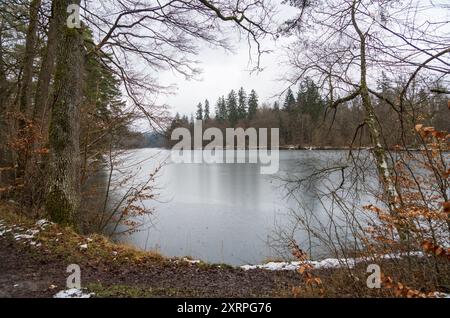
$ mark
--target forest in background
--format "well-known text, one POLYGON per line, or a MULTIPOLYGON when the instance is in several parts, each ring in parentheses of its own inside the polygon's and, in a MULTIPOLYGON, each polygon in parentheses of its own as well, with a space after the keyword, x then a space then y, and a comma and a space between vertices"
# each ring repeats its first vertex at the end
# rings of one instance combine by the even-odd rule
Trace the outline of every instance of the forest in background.
MULTIPOLYGON (((307 78, 299 84, 297 89, 289 87, 279 100, 272 103, 259 101, 257 92, 253 89, 248 95, 242 86, 238 91, 231 90, 229 94, 218 98, 213 109, 208 100, 198 103, 193 113, 189 116, 177 113, 172 120, 165 134, 167 148, 177 142, 170 140, 172 131, 178 127, 184 127, 190 129, 193 135, 194 120, 202 120, 204 130, 210 127, 220 127, 223 131, 227 128, 279 128, 281 147, 310 148, 308 147, 326 148, 371 147, 370 135, 365 126, 358 132, 358 128, 364 121, 364 109, 360 100, 356 99, 347 103, 335 111, 328 108, 330 101, 324 91, 311 79, 307 78)), ((410 97, 410 110, 428 126, 432 126, 439 130, 446 130, 450 125, 450 117, 448 113, 447 99, 445 95, 435 93, 445 88, 435 79, 429 79, 423 78, 414 83, 410 97)), ((384 133, 383 141, 386 147, 392 148, 401 143, 401 132, 400 121, 392 107, 381 99, 374 99, 375 108, 377 117, 382 119, 380 125, 384 133)), ((389 100, 399 94, 405 82, 403 78, 388 78, 384 72, 378 81, 377 90, 378 95, 389 100)), ((406 134, 407 145, 412 148, 418 148, 414 135, 414 130, 410 129, 406 134)), ((413 127, 413 123, 409 123, 409 127, 413 127)))

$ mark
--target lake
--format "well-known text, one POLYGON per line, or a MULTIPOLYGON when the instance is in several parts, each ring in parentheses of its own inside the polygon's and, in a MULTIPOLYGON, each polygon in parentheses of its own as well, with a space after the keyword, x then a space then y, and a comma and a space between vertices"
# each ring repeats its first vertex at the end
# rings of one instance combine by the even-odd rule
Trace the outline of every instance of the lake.
MULTIPOLYGON (((334 151, 280 150, 279 173, 272 175, 261 175, 259 164, 172 164, 169 158, 158 175, 157 183, 159 196, 158 201, 144 202, 155 209, 154 215, 147 221, 151 222, 147 229, 124 236, 120 236, 118 240, 130 243, 144 250, 156 250, 166 256, 185 256, 210 262, 237 265, 261 263, 279 256, 279 252, 271 246, 280 229, 289 229, 293 225, 292 212, 298 209, 298 202, 286 196, 288 191, 283 180, 285 176, 301 176, 310 174, 314 167, 330 165, 332 163, 345 161, 348 151, 334 151)), ((170 156, 170 150, 147 148, 128 152, 123 161, 121 171, 135 171, 137 174, 135 182, 145 180, 150 172, 160 163, 170 156)), ((310 209, 310 213, 321 214, 323 209, 323 202, 317 199, 317 191, 341 182, 341 174, 338 170, 326 181, 319 181, 309 190, 303 190, 297 198, 310 209)), ((305 238, 296 233, 298 241, 305 238)))

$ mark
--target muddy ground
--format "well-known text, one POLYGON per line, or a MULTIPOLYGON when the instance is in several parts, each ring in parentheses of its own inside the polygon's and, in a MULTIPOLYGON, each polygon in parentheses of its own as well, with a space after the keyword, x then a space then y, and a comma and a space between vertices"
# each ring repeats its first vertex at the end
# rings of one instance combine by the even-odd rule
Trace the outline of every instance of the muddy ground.
MULTIPOLYGON (((94 258, 87 256, 85 260, 79 256, 77 260, 81 269, 82 287, 86 287, 101 297, 159 297, 172 296, 195 297, 256 297, 289 296, 293 287, 301 283, 299 274, 291 271, 278 272, 262 270, 252 270, 248 271, 223 265, 217 266, 161 259, 135 264, 131 261, 125 263, 109 258, 94 258)), ((67 266, 74 261, 65 255, 51 249, 39 248, 15 240, 13 236, 0 236, 0 297, 51 297, 59 291, 65 289, 66 279, 69 275, 66 271, 67 266)))

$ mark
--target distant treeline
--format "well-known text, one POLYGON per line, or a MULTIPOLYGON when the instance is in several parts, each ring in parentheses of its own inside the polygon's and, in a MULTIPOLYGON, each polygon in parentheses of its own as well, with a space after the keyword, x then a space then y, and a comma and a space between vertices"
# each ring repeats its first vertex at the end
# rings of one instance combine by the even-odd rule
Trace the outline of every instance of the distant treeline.
MULTIPOLYGON (((370 137, 364 122, 364 110, 359 99, 341 105, 336 108, 330 107, 332 103, 329 97, 325 95, 322 89, 311 79, 306 79, 300 83, 295 93, 292 88, 288 88, 282 99, 271 104, 265 103, 260 104, 257 92, 253 89, 248 95, 242 87, 237 91, 233 90, 226 96, 218 97, 213 115, 208 99, 197 104, 195 113, 190 116, 177 114, 173 118, 166 132, 166 146, 170 147, 177 142, 170 140, 171 132, 178 127, 184 127, 193 131, 194 119, 202 120, 204 129, 211 127, 217 127, 221 129, 241 127, 245 129, 249 127, 262 128, 280 128, 280 146, 291 145, 301 147, 347 147, 351 144, 355 147, 364 147, 370 145, 370 137)), ((445 95, 433 93, 428 87, 431 83, 421 82, 421 84, 416 83, 415 93, 410 97, 407 107, 408 112, 415 115, 404 119, 410 121, 403 126, 414 127, 415 122, 419 119, 431 126, 444 130, 450 126, 450 119, 447 113, 447 99, 445 95)), ((373 99, 377 114, 380 119, 385 144, 390 147, 400 144, 401 138, 413 144, 412 132, 403 133, 397 110, 380 99, 373 99)), ((399 94, 401 80, 393 82, 383 77, 379 82, 377 94, 395 100, 395 96, 399 94)), ((432 83, 435 88, 438 83, 432 83)))

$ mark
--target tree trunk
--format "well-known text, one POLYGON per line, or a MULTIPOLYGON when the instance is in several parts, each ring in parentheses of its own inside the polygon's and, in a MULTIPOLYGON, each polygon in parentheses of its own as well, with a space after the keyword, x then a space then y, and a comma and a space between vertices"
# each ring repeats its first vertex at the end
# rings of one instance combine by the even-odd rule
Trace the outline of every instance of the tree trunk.
POLYGON ((62 32, 64 24, 64 16, 55 17, 55 3, 52 3, 52 12, 49 21, 49 27, 47 37, 47 44, 43 56, 37 81, 32 118, 35 127, 38 127, 41 135, 38 140, 33 134, 29 146, 32 150, 26 163, 24 181, 25 185, 23 194, 24 202, 30 206, 37 208, 41 207, 47 190, 45 183, 47 181, 44 174, 45 170, 45 155, 38 154, 35 150, 41 148, 48 140, 48 133, 49 113, 48 109, 51 79, 54 74, 56 48, 58 40, 62 40, 62 32))
MULTIPOLYGON (((6 114, 7 110, 6 99, 6 94, 8 87, 5 71, 3 56, 2 36, 3 32, 3 24, 0 18, 0 134, 1 140, 5 140, 4 138, 6 131, 6 114)), ((4 142, 0 146, 1 147, 0 151, 0 163, 3 158, 3 154, 4 142)))
MULTIPOLYGON (((367 72, 366 49, 366 36, 359 27, 356 21, 356 0, 354 0, 352 8, 352 23, 354 28, 359 36, 360 44, 360 94, 365 112, 365 122, 368 128, 379 177, 382 184, 384 195, 389 207, 391 214, 395 215, 397 212, 396 201, 398 197, 394 180, 392 177, 392 172, 388 163, 390 161, 382 144, 381 135, 377 122, 376 116, 370 96, 367 83, 367 72)), ((401 230, 398 234, 402 235, 401 230)))
MULTIPOLYGON (((57 61, 54 86, 49 133, 50 160, 49 165, 49 187, 46 202, 47 211, 53 221, 64 224, 75 225, 77 220, 76 215, 80 201, 80 153, 79 149, 80 105, 82 98, 82 92, 81 88, 83 59, 81 30, 75 28, 71 29, 65 25, 62 29, 62 38, 57 47, 57 61)), ((55 0, 55 15, 64 16, 64 23, 68 17, 67 8, 70 4, 79 4, 81 0, 55 0)))
POLYGON ((39 8, 41 4, 41 0, 33 0, 30 5, 30 10, 29 17, 30 19, 26 37, 25 54, 23 62, 23 75, 19 103, 19 111, 25 115, 30 114, 31 110, 31 94, 32 88, 33 68, 33 64, 36 52, 37 25, 38 21, 38 16, 39 8))
MULTIPOLYGON (((8 85, 6 77, 3 56, 3 48, 2 44, 3 38, 2 40, 3 28, 3 23, 0 19, 0 120, 3 121, 6 114, 6 92, 8 88, 8 85)), ((0 125, 0 127, 3 131, 3 125, 0 125)))
POLYGON ((6 74, 6 69, 5 67, 6 63, 4 59, 3 37, 4 27, 3 21, 0 18, 0 167, 5 169, 0 170, 0 187, 3 185, 10 185, 15 177, 14 171, 12 168, 14 165, 14 159, 12 150, 7 144, 11 136, 12 126, 8 113, 12 110, 11 100, 15 87, 12 83, 8 81, 6 74))
POLYGON ((25 53, 23 63, 23 75, 20 87, 19 98, 19 109, 18 134, 18 138, 25 143, 25 148, 18 150, 18 169, 17 173, 20 178, 24 175, 26 163, 28 160, 28 154, 30 147, 28 144, 27 140, 30 134, 27 127, 27 120, 31 112, 31 97, 33 77, 33 65, 36 53, 37 26, 38 22, 38 14, 41 3, 41 0, 33 0, 30 5, 29 18, 29 22, 26 39, 25 48, 25 53))
POLYGON ((53 2, 52 7, 52 14, 49 20, 49 27, 47 37, 47 43, 40 69, 40 70, 36 87, 35 102, 33 113, 33 119, 37 124, 41 125, 41 132, 45 133, 48 122, 48 103, 50 88, 50 83, 55 67, 55 59, 57 36, 61 31, 56 29, 63 27, 64 21, 58 21, 57 18, 61 19, 62 17, 55 17, 55 6, 53 2))
MULTIPOLYGON (((7 159, 8 155, 8 151, 6 147, 7 133, 7 123, 6 119, 7 113, 7 97, 8 85, 6 77, 3 57, 2 36, 3 28, 3 24, 0 19, 0 140, 2 141, 0 144, 0 168, 9 163, 7 159)), ((2 173, 0 170, 0 186, 2 182, 2 173)))

